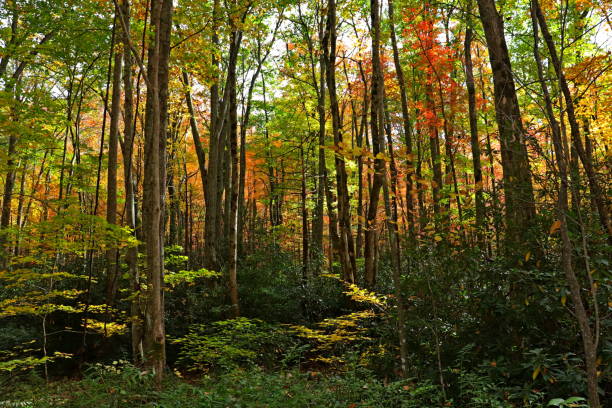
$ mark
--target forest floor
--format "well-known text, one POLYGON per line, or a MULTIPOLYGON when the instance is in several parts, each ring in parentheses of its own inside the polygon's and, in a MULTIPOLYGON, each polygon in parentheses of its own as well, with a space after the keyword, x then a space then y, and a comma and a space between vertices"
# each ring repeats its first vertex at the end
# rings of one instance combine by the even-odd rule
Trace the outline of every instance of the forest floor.
POLYGON ((425 384, 414 384, 409 381, 384 382, 356 372, 333 373, 301 372, 296 370, 268 372, 258 369, 231 371, 221 375, 185 379, 175 375, 168 375, 160 392, 154 388, 150 377, 134 368, 120 369, 98 364, 83 379, 51 381, 47 383, 38 377, 27 378, 11 386, 7 393, 0 393, 0 407, 85 407, 89 408, 106 407, 223 408, 228 407, 265 408, 347 407, 352 408, 432 407, 453 406, 442 402, 437 387, 425 384))

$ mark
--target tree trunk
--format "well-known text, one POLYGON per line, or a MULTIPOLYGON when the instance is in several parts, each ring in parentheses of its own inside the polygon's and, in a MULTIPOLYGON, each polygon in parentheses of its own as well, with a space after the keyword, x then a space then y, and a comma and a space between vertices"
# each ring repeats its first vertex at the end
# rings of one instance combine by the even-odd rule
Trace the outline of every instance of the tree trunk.
POLYGON ((468 25, 466 29, 464 47, 466 85, 468 93, 468 112, 470 131, 470 137, 472 156, 472 162, 474 174, 475 208, 475 225, 477 241, 477 245, 484 250, 484 238, 483 234, 485 210, 484 204, 482 175, 481 154, 480 142, 478 132, 476 108, 476 93, 473 72, 473 66, 471 54, 471 48, 473 33, 471 20, 468 16, 468 25))
MULTIPOLYGON (((573 246, 569 236, 567 221, 567 214, 569 210, 568 201, 568 173, 567 154, 563 147, 560 127, 555 117, 551 98, 546 84, 538 47, 538 29, 537 20, 543 25, 543 17, 537 0, 531 0, 531 13, 534 37, 534 56, 537 66, 538 78, 543 92, 546 112, 552 131, 553 144, 560 180, 559 193, 557 203, 557 218, 561 222, 560 231, 562 240, 561 259, 565 276, 570 289, 570 293, 574 307, 574 315, 578 323, 581 334, 585 356, 586 367, 587 385, 589 404, 590 408, 599 408, 600 404, 598 392, 597 357, 598 338, 599 334, 597 327, 593 332, 581 293, 583 290, 574 270, 572 260, 573 246)), ((593 317, 598 320, 598 314, 593 317)))
MULTIPOLYGON (((106 221, 110 224, 117 225, 117 179, 119 136, 119 122, 121 111, 121 88, 123 53, 116 49, 114 52, 114 59, 111 101, 110 124, 108 147, 107 190, 107 206, 106 221)), ((117 289, 118 273, 118 253, 117 249, 110 249, 106 252, 107 264, 106 288, 105 292, 107 308, 112 307, 117 289)), ((119 5, 116 5, 115 14, 120 17, 119 5)), ((122 34, 124 30, 120 29, 118 34, 122 34)))
MULTIPOLYGON (((219 79, 217 75, 210 89, 210 111, 211 111, 209 151, 209 161, 205 186, 206 190, 206 205, 204 239, 205 243, 205 265, 210 268, 217 268, 219 264, 217 247, 219 238, 216 234, 216 229, 218 214, 220 210, 218 199, 218 174, 220 171, 220 146, 219 134, 222 130, 222 115, 219 111, 219 79)), ((213 21, 216 26, 218 24, 220 3, 219 0, 214 0, 213 5, 213 21)), ((211 54, 211 61, 212 69, 216 71, 218 64, 216 49, 211 54)), ((214 30, 211 39, 214 47, 218 49, 219 43, 219 38, 216 30, 214 30)))
POLYGON ((15 170, 15 162, 14 157, 16 153, 17 136, 12 131, 9 137, 7 155, 7 169, 4 187, 2 209, 0 217, 0 267, 6 267, 7 255, 10 251, 10 249, 2 246, 7 245, 8 239, 6 230, 10 225, 13 189, 14 189, 16 171, 15 170))
POLYGON ((350 222, 350 208, 347 181, 347 173, 343 155, 344 143, 341 128, 341 120, 336 90, 335 66, 336 56, 336 0, 328 0, 328 15, 326 33, 329 39, 329 48, 325 47, 324 54, 327 61, 326 73, 327 85, 329 92, 330 105, 332 120, 332 131, 335 145, 338 150, 335 155, 336 181, 338 208, 340 259, 343 272, 343 279, 351 283, 355 282, 356 263, 354 253, 354 245, 350 222))
POLYGON ((413 155, 412 144, 412 130, 409 113, 405 80, 404 73, 401 64, 394 24, 394 13, 393 0, 388 0, 388 7, 390 31, 390 35, 393 52, 393 57, 396 75, 399 87, 402 115, 404 136, 406 148, 406 205, 408 221, 407 229, 410 237, 414 239, 414 204, 413 199, 414 179, 413 181, 414 173, 413 155))
POLYGON ((370 6, 372 33, 372 64, 373 68, 371 92, 371 127, 372 149, 374 157, 374 174, 370 194, 370 200, 367 215, 365 233, 365 282, 368 287, 373 287, 376 281, 377 216, 380 191, 382 187, 385 168, 385 163, 381 155, 381 134, 383 130, 383 98, 384 88, 380 56, 380 9, 378 0, 370 0, 370 6))
POLYGON ((167 85, 168 76, 163 73, 169 56, 165 51, 163 46, 169 39, 172 15, 172 0, 151 0, 151 26, 154 31, 154 40, 149 44, 147 74, 147 100, 145 116, 145 161, 143 191, 143 229, 146 244, 147 292, 147 303, 145 321, 145 337, 144 342, 145 364, 153 370, 157 386, 161 387, 165 362, 165 340, 163 291, 163 232, 161 228, 163 205, 162 171, 165 155, 162 149, 166 144, 161 140, 166 132, 162 129, 167 113, 161 110, 167 106, 163 101, 164 96, 162 92, 167 85))
MULTIPOLYGON (((439 231, 439 226, 441 215, 440 204, 441 196, 440 192, 443 186, 442 168, 439 135, 439 131, 437 125, 433 123, 429 123, 429 140, 431 159, 431 166, 433 173, 432 193, 434 221, 436 226, 436 231, 439 231)), ((433 113, 435 118, 437 116, 437 112, 433 98, 433 90, 431 86, 427 84, 426 89, 426 96, 428 107, 433 113)))
MULTIPOLYGON (((317 196, 312 225, 312 254, 318 257, 323 257, 323 238, 324 216, 324 204, 325 198, 326 180, 325 139, 325 125, 326 121, 325 112, 325 76, 325 59, 322 51, 319 56, 319 80, 317 104, 317 111, 319 128, 318 131, 318 136, 317 187, 317 196)), ((320 15, 318 28, 321 51, 327 47, 324 32, 323 15, 320 15)), ((317 270, 319 269, 317 261, 317 270)))
POLYGON ((238 54, 242 38, 242 32, 234 30, 231 35, 230 54, 228 65, 228 74, 226 86, 230 88, 229 93, 229 134, 231 165, 231 181, 230 188, 226 195, 229 193, 230 205, 228 220, 229 220, 229 260, 228 264, 230 297, 232 308, 232 317, 238 317, 240 314, 237 275, 237 259, 238 255, 237 240, 238 193, 239 175, 238 136, 236 85, 236 67, 238 54))
POLYGON ((302 279, 304 284, 307 282, 309 270, 309 240, 308 219, 307 198, 308 200, 306 185, 306 180, 304 150, 303 145, 304 141, 302 139, 300 147, 301 175, 301 201, 302 235, 302 279))
MULTIPOLYGON (((133 90, 132 57, 129 44, 130 38, 130 4, 129 0, 124 0, 122 4, 123 9, 122 14, 127 26, 122 30, 123 36, 123 58, 124 62, 123 73, 124 99, 124 140, 122 145, 125 195, 125 209, 127 226, 132 230, 132 233, 135 237, 137 228, 135 190, 133 171, 133 157, 135 134, 134 119, 133 90)), ((126 254, 126 263, 128 267, 133 298, 130 307, 132 356, 135 364, 139 366, 143 361, 143 350, 142 346, 143 330, 143 316, 141 290, 141 279, 138 267, 138 246, 128 247, 126 254)))
POLYGON ((552 63, 560 85, 566 104, 567 115, 570 126, 570 132, 572 141, 578 155, 584 167, 591 193, 596 206, 603 232, 607 235, 608 242, 612 245, 612 225, 609 218, 608 207, 605 197, 597 180, 594 167, 591 158, 583 145, 578 122, 575 114, 574 101, 565 77, 562 64, 557 54, 556 48, 549 30, 544 16, 537 0, 532 4, 541 28, 544 40, 547 45, 552 63))
POLYGON ((206 200, 207 182, 206 160, 204 148, 202 144, 200 135, 196 119, 195 112, 192 101, 189 77, 186 71, 182 70, 182 81, 185 88, 185 100, 188 109, 191 133, 195 148, 197 157, 205 200, 206 200))
POLYGON ((535 205, 528 157, 523 126, 504 33, 503 21, 495 6, 495 0, 477 0, 489 52, 490 63, 493 74, 495 107, 501 145, 503 174, 506 209, 506 233, 507 251, 511 252, 517 250, 521 253, 530 247, 529 230, 532 226, 532 222, 535 216, 535 205))
POLYGON ((406 321, 406 308, 402 291, 401 290, 401 262, 400 247, 398 233, 397 212, 394 213, 391 202, 389 188, 386 180, 383 180, 383 190, 386 221, 389 240, 391 261, 393 270, 392 275, 394 289, 394 293, 397 303, 397 311, 398 315, 397 319, 399 343, 400 343, 400 376, 405 377, 407 373, 408 354, 407 343, 407 337, 405 325, 406 321))

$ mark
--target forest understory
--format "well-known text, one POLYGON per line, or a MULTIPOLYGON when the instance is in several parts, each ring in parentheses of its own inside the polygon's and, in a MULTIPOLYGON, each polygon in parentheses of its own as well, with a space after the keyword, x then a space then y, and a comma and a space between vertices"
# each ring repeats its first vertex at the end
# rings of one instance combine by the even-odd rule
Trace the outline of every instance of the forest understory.
POLYGON ((606 0, 171 0, 3 0, 0 9, 0 407, 268 407, 417 408, 612 407, 612 267, 612 2, 606 0))

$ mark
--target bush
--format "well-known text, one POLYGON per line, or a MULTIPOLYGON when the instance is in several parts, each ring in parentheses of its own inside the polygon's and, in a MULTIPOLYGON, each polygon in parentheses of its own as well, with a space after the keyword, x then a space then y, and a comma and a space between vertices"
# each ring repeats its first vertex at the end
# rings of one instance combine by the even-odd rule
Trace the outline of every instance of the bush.
POLYGON ((292 339, 284 329, 279 326, 267 323, 257 319, 239 318, 221 321, 208 324, 200 324, 192 325, 187 335, 172 342, 180 346, 178 364, 187 367, 189 371, 207 371, 211 369, 234 369, 238 367, 248 367, 258 365, 270 367, 283 356, 285 350, 289 348, 292 339))

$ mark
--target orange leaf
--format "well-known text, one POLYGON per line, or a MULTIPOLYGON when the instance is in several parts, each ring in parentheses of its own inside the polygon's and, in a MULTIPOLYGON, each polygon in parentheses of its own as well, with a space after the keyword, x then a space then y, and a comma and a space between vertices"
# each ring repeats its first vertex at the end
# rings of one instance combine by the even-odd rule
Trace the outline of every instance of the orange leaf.
POLYGON ((551 226, 550 229, 550 233, 551 235, 558 231, 560 229, 561 225, 562 224, 560 220, 556 220, 551 226))

